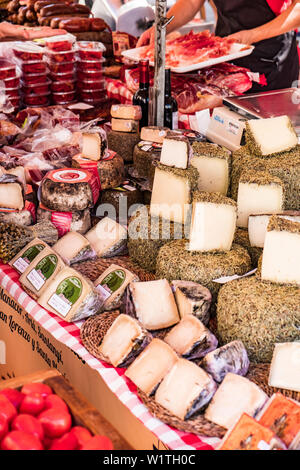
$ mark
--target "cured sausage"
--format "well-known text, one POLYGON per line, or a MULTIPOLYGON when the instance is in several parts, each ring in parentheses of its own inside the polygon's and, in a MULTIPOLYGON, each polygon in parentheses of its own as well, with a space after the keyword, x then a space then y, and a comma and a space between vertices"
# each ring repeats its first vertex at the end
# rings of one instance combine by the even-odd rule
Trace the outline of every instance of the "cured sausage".
POLYGON ((80 32, 88 32, 90 29, 90 25, 91 19, 89 18, 75 17, 77 18, 72 18, 63 20, 59 23, 59 27, 60 29, 64 29, 70 33, 75 32, 73 33, 80 32))

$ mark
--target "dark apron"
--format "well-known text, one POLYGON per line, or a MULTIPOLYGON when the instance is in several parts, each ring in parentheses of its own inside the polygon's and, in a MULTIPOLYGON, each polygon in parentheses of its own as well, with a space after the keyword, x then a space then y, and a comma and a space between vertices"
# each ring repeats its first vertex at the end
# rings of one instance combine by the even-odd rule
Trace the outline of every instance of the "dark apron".
MULTIPOLYGON (((257 72, 261 74, 265 74, 268 85, 263 87, 257 83, 253 83, 253 87, 249 92, 265 91, 270 90, 288 88, 298 79, 299 73, 299 61, 295 31, 256 43, 254 51, 250 56, 234 61, 235 64, 241 66, 249 68, 252 72, 257 72)), ((276 16, 269 6, 266 0, 213 0, 218 10, 218 20, 216 30, 216 35, 224 37, 242 30, 246 30, 258 27, 274 19, 276 16)))

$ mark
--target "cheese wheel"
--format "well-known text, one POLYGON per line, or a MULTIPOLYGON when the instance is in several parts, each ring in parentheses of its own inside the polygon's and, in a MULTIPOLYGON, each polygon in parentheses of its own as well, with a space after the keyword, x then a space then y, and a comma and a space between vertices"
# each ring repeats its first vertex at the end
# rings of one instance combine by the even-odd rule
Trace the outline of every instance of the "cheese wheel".
POLYGON ((98 174, 100 181, 101 190, 112 189, 122 184, 125 179, 125 171, 124 162, 121 156, 117 154, 112 153, 109 158, 97 162, 93 162, 84 159, 79 156, 73 157, 72 162, 72 166, 75 168, 88 169, 93 172, 98 174))
POLYGON ((37 217, 38 221, 48 220, 52 222, 56 226, 61 225, 61 215, 64 219, 66 221, 67 225, 64 224, 64 231, 72 231, 84 234, 91 228, 91 218, 89 209, 82 211, 74 211, 70 213, 63 213, 55 211, 52 211, 44 207, 39 206, 37 210, 37 217))
POLYGON ((128 220, 128 215, 133 211, 130 211, 131 207, 136 204, 142 204, 143 198, 141 191, 127 182, 122 185, 114 189, 105 190, 101 192, 100 203, 96 210, 96 214, 100 215, 98 211, 102 214, 104 210, 107 205, 113 206, 115 213, 117 219, 127 224, 128 220))
POLYGON ((10 212, 0 211, 0 222, 9 223, 14 223, 23 226, 28 226, 32 225, 33 221, 32 214, 29 210, 23 209, 24 210, 10 212))
POLYGON ((108 145, 109 149, 118 153, 122 157, 125 162, 131 162, 133 159, 133 153, 135 145, 139 142, 140 138, 139 136, 139 132, 131 133, 127 133, 115 131, 112 131, 107 134, 108 145))
POLYGON ((133 161, 135 173, 136 178, 140 178, 147 179, 152 187, 154 178, 155 169, 154 162, 159 162, 161 154, 162 144, 157 144, 149 142, 141 141, 134 148, 133 157, 133 161))

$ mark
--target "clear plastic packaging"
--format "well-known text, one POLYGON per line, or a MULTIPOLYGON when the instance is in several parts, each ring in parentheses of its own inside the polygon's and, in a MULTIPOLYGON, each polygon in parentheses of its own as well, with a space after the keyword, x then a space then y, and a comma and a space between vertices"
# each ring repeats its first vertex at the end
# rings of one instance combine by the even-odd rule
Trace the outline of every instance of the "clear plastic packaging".
POLYGON ((47 80, 45 83, 37 84, 31 84, 29 85, 22 82, 21 81, 22 87, 22 91, 26 96, 31 95, 43 95, 49 93, 51 81, 47 80))
POLYGON ((52 93, 52 99, 54 104, 60 104, 60 105, 72 102, 74 101, 76 93, 75 91, 70 91, 72 92, 54 93, 52 93))
POLYGON ((58 82, 73 80, 75 79, 75 69, 70 72, 64 73, 50 73, 50 77, 53 82, 55 82, 60 81, 58 82))
POLYGON ((96 80, 79 80, 77 84, 78 91, 79 90, 91 90, 89 91, 96 90, 100 90, 105 89, 105 80, 103 79, 100 79, 96 80))
POLYGON ((79 70, 81 69, 77 70, 77 75, 78 81, 89 80, 95 81, 96 80, 102 80, 103 78, 103 71, 101 70, 91 70, 93 71, 87 70, 79 70))
POLYGON ((39 74, 46 73, 47 71, 47 63, 43 61, 29 61, 25 62, 22 62, 21 67, 22 73, 28 74, 26 73, 33 74, 39 74))
POLYGON ((19 88, 13 88, 9 89, 8 88, 4 89, 0 89, 0 93, 3 92, 5 92, 6 96, 13 99, 18 98, 19 98, 19 88))
POLYGON ((59 63, 57 62, 49 61, 48 63, 50 71, 52 74, 63 73, 74 73, 75 71, 75 62, 63 62, 59 63))
POLYGON ((48 106, 50 103, 50 92, 48 92, 44 94, 40 94, 26 95, 24 97, 24 102, 26 106, 48 106))
POLYGON ((3 80, 0 82, 1 88, 6 88, 8 89, 15 88, 19 87, 20 82, 20 78, 18 77, 15 77, 11 78, 3 80), (3 87, 2 85, 3 83, 3 87))
POLYGON ((87 100, 100 101, 105 99, 106 97, 106 90, 102 88, 103 89, 95 90, 80 90, 80 95, 82 100, 85 101, 87 98, 87 100))
POLYGON ((22 79, 22 80, 25 85, 38 84, 42 84, 47 83, 48 79, 48 77, 47 73, 44 72, 44 73, 33 74, 29 73, 23 74, 22 79))
POLYGON ((100 59, 100 60, 93 61, 89 60, 90 61, 85 60, 81 60, 77 62, 79 72, 80 71, 100 71, 103 69, 103 65, 104 59, 100 59))
POLYGON ((25 44, 19 44, 13 47, 13 52, 16 58, 23 61, 27 62, 28 61, 40 61, 43 59, 44 53, 44 49, 36 45, 31 43, 32 44, 23 43, 25 44))
POLYGON ((71 50, 69 51, 65 51, 61 52, 48 50, 47 52, 47 56, 50 61, 59 63, 66 62, 74 62, 75 60, 75 52, 71 50))
POLYGON ((70 92, 75 90, 76 82, 74 79, 73 80, 59 81, 55 81, 51 83, 51 88, 52 92, 57 93, 63 93, 70 92))
POLYGON ((73 44, 74 43, 70 40, 65 38, 65 36, 54 36, 56 37, 46 39, 46 46, 49 50, 57 52, 68 51, 72 50, 73 44))
POLYGON ((16 71, 16 65, 10 61, 6 59, 2 58, 0 58, 0 80, 6 80, 4 79, 14 78, 17 76, 16 71))
POLYGON ((93 41, 78 41, 76 44, 78 55, 78 57, 82 60, 97 60, 102 59, 103 53, 106 49, 104 45, 102 43, 93 41))

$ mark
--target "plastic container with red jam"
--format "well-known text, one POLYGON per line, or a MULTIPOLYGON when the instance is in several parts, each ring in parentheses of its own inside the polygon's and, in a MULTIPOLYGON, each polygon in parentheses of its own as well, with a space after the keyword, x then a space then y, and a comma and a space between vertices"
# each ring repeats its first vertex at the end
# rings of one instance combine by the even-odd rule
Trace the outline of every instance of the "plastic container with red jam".
POLYGON ((13 47, 13 52, 16 58, 17 58, 23 61, 41 61, 43 58, 44 53, 44 49, 34 44, 21 44, 13 47))
POLYGON ((14 64, 10 61, 6 59, 0 59, 0 80, 6 80, 4 79, 14 78, 17 76, 16 73, 16 65, 14 64))
POLYGON ((22 73, 36 74, 40 74, 48 72, 47 71, 47 63, 43 61, 28 61, 22 63, 21 66, 22 73))
POLYGON ((50 90, 50 85, 51 81, 49 80, 47 80, 47 82, 39 84, 34 84, 28 85, 23 83, 25 82, 21 82, 22 86, 22 92, 26 95, 40 95, 47 94, 50 90))
POLYGON ((101 71, 103 67, 104 58, 99 60, 94 61, 88 60, 90 61, 85 60, 81 60, 77 62, 79 72, 80 71, 93 71, 91 70, 101 71))
POLYGON ((19 88, 12 88, 10 89, 6 88, 4 89, 0 89, 0 92, 4 92, 6 96, 8 96, 10 98, 19 98, 19 88))
POLYGON ((73 102, 75 98, 76 92, 74 91, 70 91, 72 92, 56 93, 52 93, 52 100, 54 104, 63 104, 73 102))
POLYGON ((102 43, 93 41, 78 41, 76 44, 79 59, 84 60, 88 60, 86 61, 93 60, 91 61, 102 59, 103 53, 106 49, 104 45, 102 43))
POLYGON ((23 74, 22 76, 22 80, 24 84, 24 85, 43 84, 47 83, 48 82, 48 78, 47 73, 42 73, 40 74, 23 74))
POLYGON ((77 86, 78 89, 81 90, 96 90, 105 89, 105 80, 103 79, 99 79, 101 80, 82 80, 78 81, 77 86))
POLYGON ((10 89, 11 88, 15 88, 19 87, 20 82, 20 78, 18 77, 14 77, 12 78, 6 79, 1 82, 4 84, 4 88, 10 89))
POLYGON ((50 72, 55 74, 60 73, 74 73, 75 71, 75 62, 64 62, 58 63, 60 62, 55 62, 49 61, 48 63, 50 71, 50 72))
POLYGON ((103 72, 102 70, 90 71, 77 69, 77 77, 78 81, 80 81, 85 80, 83 81, 90 80, 94 81, 98 80, 102 80, 103 78, 103 72))
POLYGON ((24 95, 24 98, 23 98, 25 105, 30 106, 48 106, 50 103, 50 99, 49 101, 50 96, 50 92, 49 92, 45 94, 44 94, 24 95))
POLYGON ((94 100, 96 101, 104 99, 106 95, 106 91, 105 89, 101 89, 99 90, 80 90, 80 96, 83 101, 87 100, 86 99, 90 100, 94 100))
POLYGON ((64 39, 63 40, 61 36, 59 37, 46 38, 46 46, 49 50, 57 52, 61 52, 68 51, 72 50, 73 44, 71 40, 64 39))
POLYGON ((106 97, 103 98, 98 100, 92 99, 84 99, 84 103, 94 107, 101 106, 106 99, 106 97))
POLYGON ((50 61, 59 63, 66 62, 74 62, 75 60, 75 52, 71 50, 69 51, 64 51, 60 52, 48 50, 45 52, 47 53, 47 57, 50 61))
POLYGON ((20 97, 16 98, 9 98, 9 101, 11 105, 14 109, 15 110, 19 109, 20 107, 20 97))
POLYGON ((52 82, 51 87, 52 92, 59 93, 63 93, 70 92, 75 90, 76 82, 75 80, 68 80, 66 81, 60 81, 52 82))
POLYGON ((73 81, 75 79, 75 75, 73 70, 72 72, 62 73, 50 73, 50 77, 53 82, 69 81, 69 80, 73 81))

